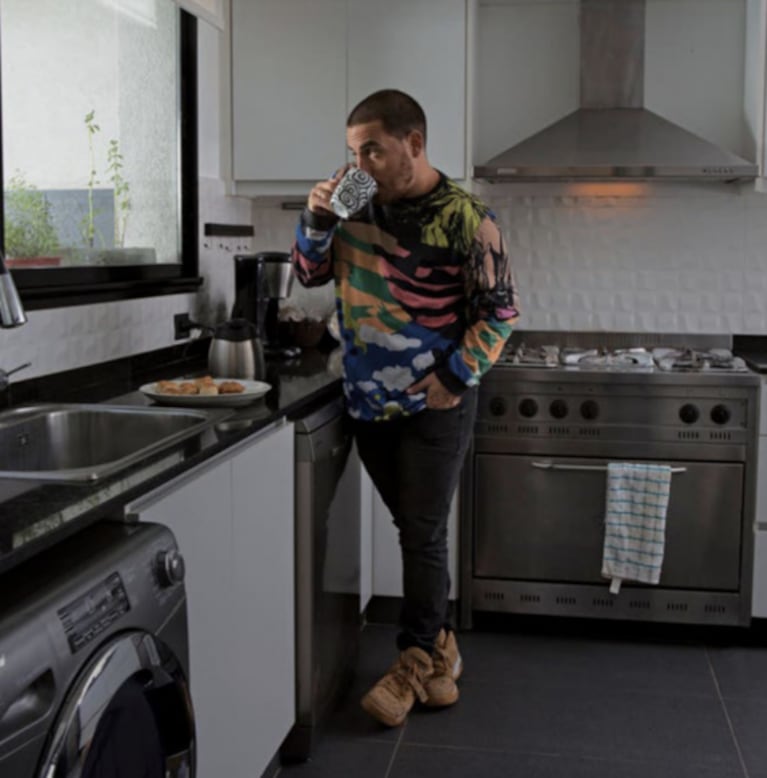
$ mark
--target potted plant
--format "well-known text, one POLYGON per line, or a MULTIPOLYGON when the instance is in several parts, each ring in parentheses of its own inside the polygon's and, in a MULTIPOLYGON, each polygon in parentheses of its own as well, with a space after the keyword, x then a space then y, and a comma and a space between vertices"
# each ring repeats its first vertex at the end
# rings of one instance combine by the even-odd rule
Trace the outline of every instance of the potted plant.
POLYGON ((95 110, 91 110, 84 118, 88 137, 89 173, 87 184, 87 209, 80 223, 80 230, 84 246, 80 249, 74 249, 72 253, 90 264, 112 265, 119 264, 149 264, 155 261, 156 253, 154 248, 125 248, 125 238, 128 220, 132 205, 130 197, 130 185, 123 175, 124 162, 118 140, 112 139, 108 142, 106 171, 112 186, 113 212, 113 234, 111 246, 96 225, 96 217, 99 213, 95 200, 96 185, 100 183, 97 170, 95 140, 101 129, 95 118, 95 110))
POLYGON ((6 264, 11 267, 42 267, 59 265, 61 260, 58 235, 52 221, 50 204, 44 193, 28 182, 19 170, 11 178, 4 195, 5 240, 6 264))

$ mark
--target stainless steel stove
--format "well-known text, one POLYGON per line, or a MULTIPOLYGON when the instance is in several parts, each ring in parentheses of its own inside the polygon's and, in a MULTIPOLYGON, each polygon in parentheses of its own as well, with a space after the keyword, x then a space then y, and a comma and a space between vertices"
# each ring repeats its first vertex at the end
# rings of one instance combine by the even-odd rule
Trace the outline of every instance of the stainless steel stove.
POLYGON ((461 622, 468 627, 476 610, 717 624, 748 624, 750 615, 759 387, 759 377, 731 352, 727 337, 642 336, 587 334, 526 333, 513 339, 500 360, 481 382, 474 441, 462 483, 461 622), (671 465, 673 471, 661 579, 658 587, 625 582, 619 595, 609 594, 609 581, 601 577, 607 463, 615 461, 671 465))

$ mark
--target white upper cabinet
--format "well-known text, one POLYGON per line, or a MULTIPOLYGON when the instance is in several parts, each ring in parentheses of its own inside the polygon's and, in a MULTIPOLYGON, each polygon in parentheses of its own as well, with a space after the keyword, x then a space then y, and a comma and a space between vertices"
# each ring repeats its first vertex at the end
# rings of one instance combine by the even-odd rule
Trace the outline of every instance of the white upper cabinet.
POLYGON ((407 92, 421 104, 427 117, 427 154, 432 164, 453 178, 463 178, 465 174, 466 68, 466 45, 465 0, 354 0, 349 3, 348 30, 348 110, 372 92, 386 88, 395 88, 407 92))
POLYGON ((347 160, 344 124, 349 111, 366 95, 381 88, 398 88, 411 94, 423 105, 428 121, 427 153, 431 162, 453 178, 465 177, 466 67, 466 0, 303 0, 232 0, 232 164, 235 193, 246 195, 307 193, 312 183, 328 177, 347 160))
POLYGON ((346 0, 234 0, 232 4, 232 93, 233 177, 239 181, 315 181, 329 177, 345 161, 346 67, 346 0))

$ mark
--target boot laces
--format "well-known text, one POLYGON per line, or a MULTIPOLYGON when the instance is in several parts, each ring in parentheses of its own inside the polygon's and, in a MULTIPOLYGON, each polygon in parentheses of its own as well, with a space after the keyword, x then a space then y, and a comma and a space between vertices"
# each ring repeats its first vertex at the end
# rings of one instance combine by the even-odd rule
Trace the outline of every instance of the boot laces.
POLYGON ((406 691, 408 687, 412 688, 421 702, 426 702, 428 695, 423 685, 427 671, 416 662, 407 662, 400 660, 392 669, 388 675, 383 679, 383 683, 394 693, 398 696, 406 691))
POLYGON ((435 646, 432 657, 435 676, 440 675, 449 674, 451 671, 450 662, 446 648, 441 646, 435 646))

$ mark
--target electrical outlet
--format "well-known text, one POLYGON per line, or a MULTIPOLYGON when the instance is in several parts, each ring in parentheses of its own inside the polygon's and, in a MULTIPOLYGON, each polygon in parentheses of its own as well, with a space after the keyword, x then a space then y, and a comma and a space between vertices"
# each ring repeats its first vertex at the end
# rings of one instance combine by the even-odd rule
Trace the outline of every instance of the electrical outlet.
POLYGON ((188 313, 180 313, 174 315, 174 340, 189 338, 193 325, 188 313))

